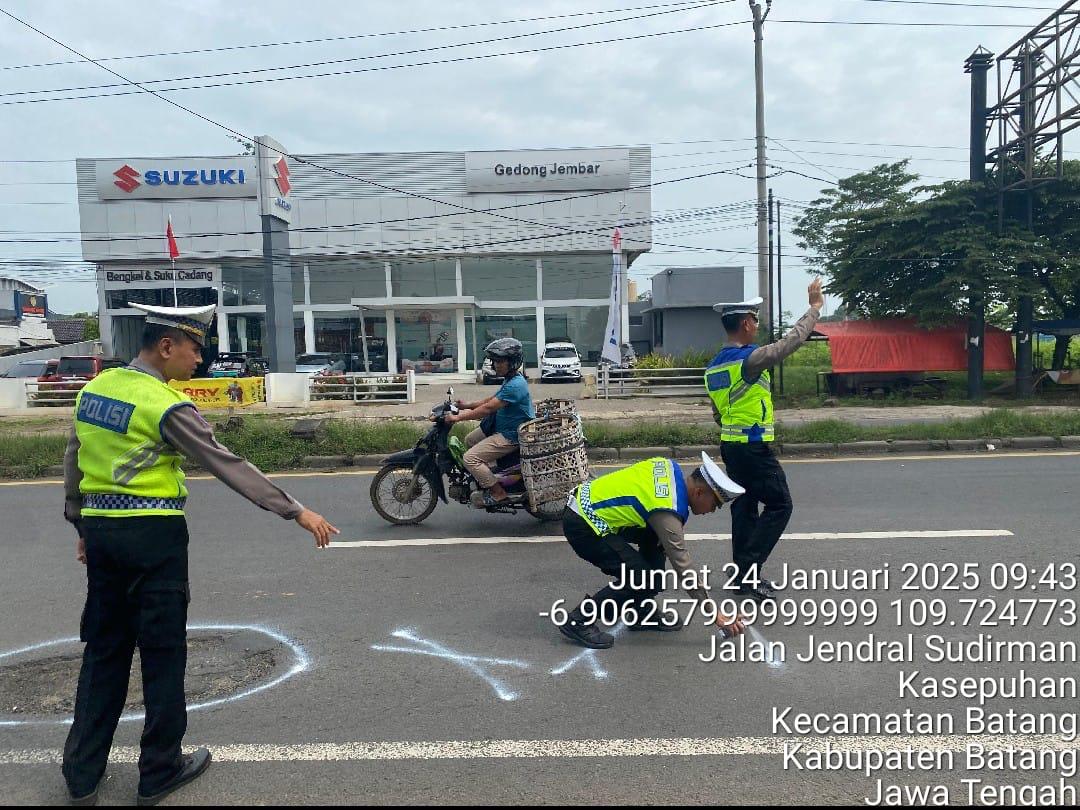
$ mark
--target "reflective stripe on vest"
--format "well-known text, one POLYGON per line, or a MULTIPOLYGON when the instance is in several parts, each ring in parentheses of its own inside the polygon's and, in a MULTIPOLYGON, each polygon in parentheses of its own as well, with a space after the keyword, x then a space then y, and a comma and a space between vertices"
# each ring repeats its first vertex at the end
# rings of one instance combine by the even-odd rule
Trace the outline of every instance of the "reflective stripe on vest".
POLYGON ((84 497, 82 515, 117 517, 182 514, 187 493, 180 465, 181 457, 162 437, 161 425, 167 414, 176 407, 193 406, 187 396, 146 373, 128 368, 107 370, 90 382, 78 393, 75 411, 75 430, 80 442, 78 463, 82 476, 80 490, 84 497))
POLYGON ((741 352, 730 361, 710 367, 705 374, 706 390, 721 420, 721 441, 744 443, 775 440, 775 434, 771 389, 771 379, 768 371, 763 371, 756 381, 750 382, 742 377, 743 362, 749 354, 741 352))
POLYGON ((678 464, 669 459, 658 457, 643 461, 600 477, 579 487, 574 496, 578 507, 578 512, 598 535, 610 534, 626 528, 641 528, 645 526, 650 515, 656 512, 673 512, 685 524, 689 516, 689 506, 684 475, 678 464))

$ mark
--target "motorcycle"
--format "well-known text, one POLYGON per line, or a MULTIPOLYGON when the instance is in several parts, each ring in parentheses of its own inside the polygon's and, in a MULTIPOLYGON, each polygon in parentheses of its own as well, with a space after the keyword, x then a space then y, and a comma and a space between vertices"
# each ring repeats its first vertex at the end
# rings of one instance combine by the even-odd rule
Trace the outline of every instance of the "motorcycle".
MULTIPOLYGON (((370 495, 374 508, 383 519, 395 525, 416 525, 429 517, 440 500, 448 504, 450 498, 472 509, 472 495, 481 490, 474 476, 464 467, 463 458, 467 448, 459 437, 451 435, 451 425, 444 420, 447 415, 460 413, 454 401, 453 388, 448 388, 446 401, 433 407, 430 417, 434 424, 412 449, 399 452, 386 458, 371 484, 370 495)), ((550 502, 534 507, 530 504, 520 462, 520 454, 517 450, 498 460, 492 470, 509 497, 496 506, 486 507, 486 512, 514 514, 522 509, 541 521, 561 521, 566 503, 550 502)))

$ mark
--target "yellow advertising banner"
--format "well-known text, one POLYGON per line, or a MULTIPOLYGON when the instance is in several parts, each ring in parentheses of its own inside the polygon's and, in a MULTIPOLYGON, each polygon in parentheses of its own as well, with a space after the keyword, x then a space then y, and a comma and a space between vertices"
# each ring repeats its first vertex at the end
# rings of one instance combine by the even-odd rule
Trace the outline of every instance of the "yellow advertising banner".
POLYGON ((198 406, 223 408, 243 406, 266 401, 264 382, 263 377, 251 377, 247 378, 229 378, 195 379, 184 381, 171 380, 169 386, 181 391, 191 398, 198 406))

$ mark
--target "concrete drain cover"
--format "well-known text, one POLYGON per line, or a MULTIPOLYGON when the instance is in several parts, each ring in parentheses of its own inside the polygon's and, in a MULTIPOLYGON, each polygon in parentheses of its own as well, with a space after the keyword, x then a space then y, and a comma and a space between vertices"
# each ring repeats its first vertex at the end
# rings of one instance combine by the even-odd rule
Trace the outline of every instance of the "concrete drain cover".
MULTIPOLYGON (((254 628, 238 628, 226 630, 189 630, 185 690, 189 706, 232 696, 259 686, 287 673, 296 663, 296 653, 280 639, 254 628)), ((14 720, 41 717, 67 718, 72 716, 83 646, 75 641, 45 646, 8 659, 0 658, 0 718, 14 720)), ((144 706, 139 651, 135 650, 125 712, 140 712, 144 706)))

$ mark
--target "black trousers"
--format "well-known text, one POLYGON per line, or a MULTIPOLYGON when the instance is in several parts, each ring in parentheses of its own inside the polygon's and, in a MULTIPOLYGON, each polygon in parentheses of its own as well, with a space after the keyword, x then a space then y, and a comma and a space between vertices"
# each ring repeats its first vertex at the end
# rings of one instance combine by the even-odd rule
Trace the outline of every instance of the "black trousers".
MULTIPOLYGON (((577 555, 592 564, 617 581, 621 578, 623 565, 628 571, 645 572, 656 570, 664 571, 667 559, 658 537, 651 528, 625 529, 614 534, 598 537, 586 521, 574 512, 568 510, 563 523, 564 534, 577 555)), ((598 604, 605 600, 611 600, 620 605, 629 602, 639 603, 656 595, 660 589, 647 589, 613 588, 610 583, 591 597, 598 604)))
POLYGON ((732 502, 733 563, 738 567, 741 577, 750 574, 756 565, 759 572, 779 540, 791 517, 793 506, 785 474, 769 443, 763 442, 739 443, 725 442, 721 444, 722 458, 731 479, 745 488, 747 493, 732 502), (759 503, 763 508, 759 514, 759 503))
POLYGON ((181 742, 186 730, 186 706, 184 690, 188 590, 188 529, 182 515, 121 518, 86 518, 82 525, 87 557, 88 593, 80 629, 81 640, 86 643, 77 690, 74 720, 64 748, 63 773, 71 793, 82 796, 94 789, 104 773, 115 731, 125 703, 134 649, 139 646, 146 714, 141 740, 139 792, 153 794, 178 771, 181 761, 181 742))

